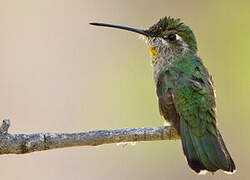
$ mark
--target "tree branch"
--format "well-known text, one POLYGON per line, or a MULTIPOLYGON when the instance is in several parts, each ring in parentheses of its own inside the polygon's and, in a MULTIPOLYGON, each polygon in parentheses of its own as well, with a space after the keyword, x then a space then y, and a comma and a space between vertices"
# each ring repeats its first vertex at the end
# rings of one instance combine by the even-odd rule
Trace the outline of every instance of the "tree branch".
POLYGON ((10 121, 6 119, 3 122, 0 128, 0 154, 20 154, 29 153, 37 151, 42 151, 52 149, 69 147, 78 146, 95 146, 105 144, 117 143, 126 142, 151 141, 162 140, 176 140, 180 138, 174 128, 170 126, 159 127, 143 128, 129 128, 109 130, 98 130, 86 132, 74 133, 47 133, 23 134, 9 134, 8 129, 10 125, 10 121))

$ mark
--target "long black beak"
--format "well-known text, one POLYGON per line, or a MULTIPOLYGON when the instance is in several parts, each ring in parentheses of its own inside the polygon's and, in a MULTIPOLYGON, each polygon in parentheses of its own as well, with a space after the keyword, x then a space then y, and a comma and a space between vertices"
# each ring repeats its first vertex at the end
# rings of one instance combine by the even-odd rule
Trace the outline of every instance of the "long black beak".
POLYGON ((124 26, 118 25, 109 24, 103 23, 90 23, 90 25, 100 26, 109 27, 120 29, 121 29, 137 33, 141 34, 148 37, 150 36, 152 36, 143 30, 138 29, 124 26))

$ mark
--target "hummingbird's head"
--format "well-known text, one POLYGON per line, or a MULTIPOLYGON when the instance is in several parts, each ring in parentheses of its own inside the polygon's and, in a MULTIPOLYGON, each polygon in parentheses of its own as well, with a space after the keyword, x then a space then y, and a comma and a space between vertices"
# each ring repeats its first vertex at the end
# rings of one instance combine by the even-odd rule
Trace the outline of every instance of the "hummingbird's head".
POLYGON ((153 64, 157 61, 158 57, 166 57, 168 60, 172 57, 176 57, 176 56, 184 54, 186 52, 196 53, 197 49, 196 40, 194 35, 192 31, 189 27, 184 24, 180 22, 180 19, 174 19, 170 17, 165 17, 161 19, 155 24, 146 30, 144 30, 144 31, 151 36, 146 36, 146 41, 148 45, 152 55, 152 62, 153 64))
POLYGON ((180 22, 180 19, 174 19, 170 17, 164 17, 155 24, 149 28, 145 30, 138 29, 124 26, 110 24, 100 23, 89 23, 92 25, 109 27, 121 29, 129 31, 135 32, 144 36, 152 54, 152 63, 154 64, 160 59, 164 59, 169 60, 174 59, 171 57, 175 57, 185 53, 186 52, 196 53, 197 49, 196 42, 194 35, 192 31, 189 27, 184 24, 180 22))

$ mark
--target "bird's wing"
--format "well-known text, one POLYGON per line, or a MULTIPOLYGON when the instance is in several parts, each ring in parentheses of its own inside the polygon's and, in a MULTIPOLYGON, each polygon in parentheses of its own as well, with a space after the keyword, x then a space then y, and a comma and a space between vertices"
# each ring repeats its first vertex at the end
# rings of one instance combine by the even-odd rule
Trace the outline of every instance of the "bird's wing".
POLYGON ((157 92, 159 103, 159 107, 161 115, 163 115, 165 119, 169 121, 179 130, 179 120, 180 116, 190 125, 195 133, 202 133, 203 128, 207 122, 208 123, 208 127, 213 134, 215 129, 211 127, 214 126, 215 128, 216 122, 215 113, 216 109, 215 100, 215 96, 213 88, 213 83, 211 78, 201 60, 197 57, 187 57, 187 60, 180 61, 176 66, 170 67, 160 74, 157 85, 157 92))
POLYGON ((228 152, 221 136, 216 126, 215 100, 215 96, 213 88, 213 84, 207 70, 198 57, 193 57, 193 59, 187 59, 174 70, 178 76, 175 77, 176 79, 173 84, 171 89, 173 101, 177 113, 180 117, 180 123, 179 125, 183 148, 189 164, 191 168, 197 172, 204 170, 212 171, 213 172, 219 169, 226 171, 233 172, 235 168, 233 161, 228 152), (189 60, 192 63, 188 64, 189 60))
POLYGON ((196 63, 196 66, 193 71, 187 73, 185 72, 182 73, 178 72, 179 76, 172 88, 172 95, 176 110, 182 120, 186 121, 186 122, 191 128, 194 135, 200 136, 204 134, 205 130, 208 130, 211 134, 216 135, 216 130, 215 132, 216 124, 216 116, 215 97, 211 81, 209 77, 210 77, 205 67, 200 63, 196 63))

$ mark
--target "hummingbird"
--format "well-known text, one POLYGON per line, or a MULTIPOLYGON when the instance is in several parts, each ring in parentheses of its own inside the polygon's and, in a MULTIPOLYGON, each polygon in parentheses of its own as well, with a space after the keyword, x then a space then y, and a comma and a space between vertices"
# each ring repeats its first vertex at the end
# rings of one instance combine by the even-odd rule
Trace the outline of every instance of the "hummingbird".
POLYGON ((150 27, 144 30, 125 26, 102 23, 90 23, 91 25, 115 28, 134 32, 143 36, 150 51, 152 56, 151 61, 153 72, 153 77, 156 88, 160 113, 168 123, 174 127, 181 138, 183 151, 189 166, 195 172, 201 174, 208 172, 215 172, 221 170, 227 173, 234 173, 236 169, 235 165, 227 149, 217 126, 216 117, 216 108, 214 84, 212 78, 200 57, 197 54, 197 44, 195 36, 190 27, 181 22, 180 18, 176 19, 166 16, 150 27))

